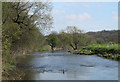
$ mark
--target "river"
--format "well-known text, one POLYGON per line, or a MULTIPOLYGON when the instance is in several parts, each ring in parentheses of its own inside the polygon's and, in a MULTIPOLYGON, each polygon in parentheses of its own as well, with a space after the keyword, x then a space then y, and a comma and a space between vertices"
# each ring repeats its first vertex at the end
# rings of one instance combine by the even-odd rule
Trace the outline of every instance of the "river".
POLYGON ((43 53, 38 53, 25 56, 23 57, 25 58, 18 58, 17 61, 19 61, 19 69, 23 69, 27 71, 26 74, 27 75, 23 78, 26 80, 118 80, 118 61, 115 61, 106 59, 93 55, 77 55, 66 52, 55 52, 53 53, 49 52, 45 52, 43 53))

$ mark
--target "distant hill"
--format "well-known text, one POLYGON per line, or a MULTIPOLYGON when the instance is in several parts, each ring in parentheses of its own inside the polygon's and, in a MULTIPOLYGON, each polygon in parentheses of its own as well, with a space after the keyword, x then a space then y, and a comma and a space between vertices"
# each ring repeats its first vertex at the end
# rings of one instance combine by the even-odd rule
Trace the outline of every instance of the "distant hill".
POLYGON ((120 30, 110 30, 112 31, 102 30, 104 31, 92 32, 88 32, 87 34, 91 37, 97 40, 102 40, 106 43, 110 42, 114 43, 118 43, 118 39, 119 39, 119 43, 120 43, 120 39, 117 37, 120 37, 120 30))

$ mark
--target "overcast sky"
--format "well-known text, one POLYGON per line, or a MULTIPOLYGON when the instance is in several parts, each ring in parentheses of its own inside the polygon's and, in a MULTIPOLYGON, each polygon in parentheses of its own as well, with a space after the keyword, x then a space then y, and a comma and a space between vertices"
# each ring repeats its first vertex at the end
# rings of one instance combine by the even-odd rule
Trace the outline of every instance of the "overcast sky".
POLYGON ((51 29, 51 31, 55 31, 60 32, 60 31, 65 29, 68 26, 75 26, 82 30, 84 30, 84 32, 93 31, 110 30, 117 30, 118 28, 118 2, 53 2, 53 6, 52 15, 54 18, 54 22, 53 27, 55 28, 51 29))

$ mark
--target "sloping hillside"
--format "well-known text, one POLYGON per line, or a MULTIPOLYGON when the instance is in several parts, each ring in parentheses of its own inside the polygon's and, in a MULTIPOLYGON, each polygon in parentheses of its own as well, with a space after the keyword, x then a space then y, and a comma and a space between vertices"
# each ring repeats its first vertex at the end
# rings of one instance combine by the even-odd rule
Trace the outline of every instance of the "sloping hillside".
MULTIPOLYGON (((104 31, 92 32, 88 32, 87 34, 94 38, 95 40, 96 38, 96 41, 100 40, 105 43, 111 42, 114 43, 118 43, 118 37, 120 36, 119 32, 120 34, 120 30, 110 30, 112 31, 102 30, 104 31)), ((119 39, 119 41, 120 41, 120 40, 119 39)))

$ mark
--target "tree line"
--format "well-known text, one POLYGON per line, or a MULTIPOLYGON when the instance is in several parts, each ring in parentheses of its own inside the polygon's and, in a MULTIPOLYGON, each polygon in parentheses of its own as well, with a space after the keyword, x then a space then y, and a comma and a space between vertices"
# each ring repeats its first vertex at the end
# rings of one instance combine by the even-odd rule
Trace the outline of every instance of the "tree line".
POLYGON ((59 33, 54 32, 47 36, 45 37, 48 39, 46 39, 48 43, 51 47, 52 50, 54 50, 54 46, 55 47, 59 49, 66 50, 70 50, 71 49, 76 50, 80 48, 82 46, 86 46, 92 43, 92 39, 91 41, 90 38, 88 34, 83 31, 79 29, 75 26, 69 26, 66 28, 67 29, 59 33))
POLYGON ((14 55, 19 54, 26 54, 27 52, 31 52, 35 50, 38 50, 44 46, 45 42, 45 38, 41 32, 43 28, 44 29, 50 28, 53 22, 53 17, 52 19, 51 12, 52 6, 50 2, 3 2, 2 5, 2 49, 3 61, 5 62, 14 57, 14 55))
POLYGON ((119 30, 113 30, 109 31, 105 30, 96 32, 89 32, 85 33, 85 32, 79 29, 75 26, 69 26, 66 28, 67 29, 59 33, 55 32, 51 33, 50 35, 46 36, 48 44, 50 45, 52 50, 54 50, 55 47, 59 49, 66 50, 70 50, 70 49, 74 50, 78 50, 82 47, 95 44, 118 44, 119 42, 118 38, 119 36, 118 37, 119 30))

